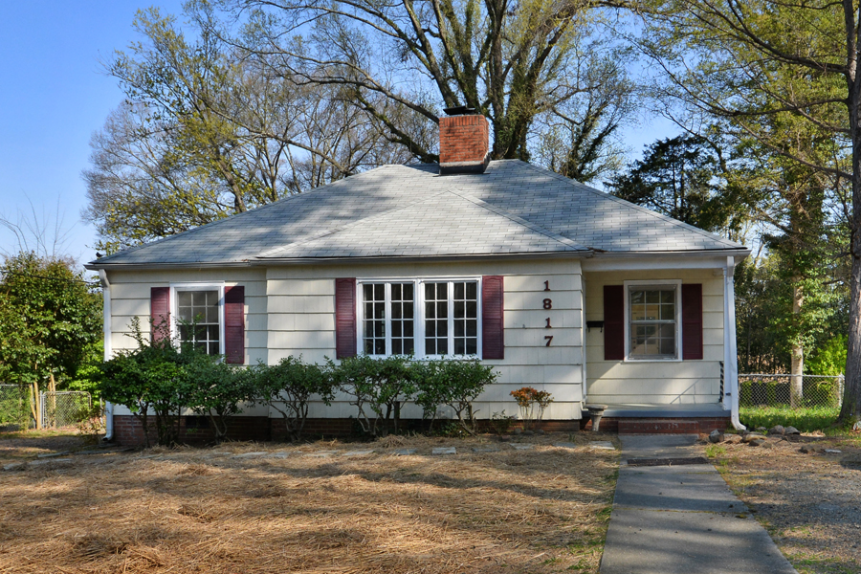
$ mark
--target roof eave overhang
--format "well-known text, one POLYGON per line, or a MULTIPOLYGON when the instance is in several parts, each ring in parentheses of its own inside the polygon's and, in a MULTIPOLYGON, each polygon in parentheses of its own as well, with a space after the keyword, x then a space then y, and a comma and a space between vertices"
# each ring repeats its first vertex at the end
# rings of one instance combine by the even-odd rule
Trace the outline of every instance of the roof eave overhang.
POLYGON ((750 254, 750 250, 746 248, 713 250, 649 252, 633 252, 589 250, 533 253, 483 254, 458 254, 415 256, 319 257, 282 257, 258 258, 242 261, 221 262, 123 263, 105 263, 91 262, 83 266, 89 270, 145 270, 168 269, 244 268, 274 265, 329 265, 365 263, 370 264, 383 264, 429 262, 458 262, 500 260, 569 259, 610 259, 617 260, 630 259, 647 260, 653 263, 669 259, 731 257, 738 263, 750 254))
POLYGON ((105 263, 91 262, 83 266, 89 270, 133 269, 142 270, 173 268, 185 268, 189 269, 239 267, 257 267, 271 265, 327 265, 364 263, 371 264, 434 262, 451 262, 501 260, 564 259, 579 259, 592 256, 593 252, 586 250, 531 253, 486 254, 459 254, 412 256, 316 257, 280 257, 260 258, 239 262, 220 262, 140 263, 105 263))

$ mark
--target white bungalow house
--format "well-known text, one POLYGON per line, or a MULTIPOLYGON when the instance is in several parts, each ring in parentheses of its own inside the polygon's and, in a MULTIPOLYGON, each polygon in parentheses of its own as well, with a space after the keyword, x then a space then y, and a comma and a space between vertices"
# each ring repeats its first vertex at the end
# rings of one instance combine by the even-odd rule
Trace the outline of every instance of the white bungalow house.
MULTIPOLYGON (((579 427, 585 404, 608 404, 602 429, 624 432, 694 432, 738 423, 733 268, 750 252, 743 246, 518 160, 488 161, 488 122, 483 116, 466 114, 441 118, 441 165, 387 165, 184 233, 93 261, 87 267, 99 272, 105 288, 105 355, 136 345, 128 335, 134 316, 146 327, 150 321, 202 314, 207 318, 206 347, 236 364, 273 363, 292 354, 313 362, 365 353, 375 355, 414 353, 416 357, 477 355, 500 372, 499 382, 489 387, 476 404, 479 418, 518 410, 510 392, 526 385, 551 392, 555 400, 544 415, 550 427, 579 427)), ((321 432, 341 432, 354 409, 343 399, 329 406, 313 405, 310 429, 321 432)), ((277 434, 277 415, 260 408, 245 412, 246 434, 257 439, 277 434)), ((110 409, 109 433, 122 442, 134 440, 134 418, 118 406, 110 409)), ((400 416, 421 418, 420 409, 406 404, 400 416)))

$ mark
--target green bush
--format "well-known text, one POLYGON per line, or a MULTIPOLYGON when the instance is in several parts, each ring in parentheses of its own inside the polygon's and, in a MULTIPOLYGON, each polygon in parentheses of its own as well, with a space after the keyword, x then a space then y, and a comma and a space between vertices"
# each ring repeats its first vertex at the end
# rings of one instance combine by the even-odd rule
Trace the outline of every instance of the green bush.
POLYGON ((823 345, 813 351, 809 357, 805 358, 805 370, 806 374, 817 375, 834 375, 843 373, 846 367, 847 355, 847 335, 838 335, 829 340, 823 345))
POLYGON ((399 431, 400 411, 400 403, 411 399, 416 391, 416 381, 421 371, 405 356, 393 356, 385 358, 375 358, 364 354, 342 360, 340 365, 336 365, 329 359, 328 366, 334 381, 343 391, 351 397, 350 403, 358 408, 358 422, 363 432, 372 436, 388 433, 390 423, 395 432, 399 431))
POLYGON ((293 440, 298 440, 303 431, 308 412, 308 403, 315 394, 318 398, 328 406, 334 397, 334 384, 330 369, 325 369, 315 364, 304 364, 301 357, 290 357, 283 359, 276 365, 259 364, 249 369, 250 385, 256 401, 269 406, 281 414, 284 418, 288 436, 293 440))
POLYGON ((493 383, 498 377, 492 366, 485 366, 476 360, 441 359, 433 360, 423 364, 416 364, 417 393, 414 401, 423 407, 426 418, 431 418, 431 427, 438 416, 439 407, 445 405, 452 409, 461 427, 470 434, 475 434, 475 419, 477 412, 472 407, 472 403, 483 391, 486 385, 493 383))
POLYGON ((220 443, 228 438, 228 424, 232 416, 242 413, 242 404, 253 399, 257 393, 253 373, 243 367, 228 364, 219 357, 196 352, 192 354, 191 359, 184 368, 189 387, 186 405, 200 415, 208 416, 215 432, 215 440, 220 443))

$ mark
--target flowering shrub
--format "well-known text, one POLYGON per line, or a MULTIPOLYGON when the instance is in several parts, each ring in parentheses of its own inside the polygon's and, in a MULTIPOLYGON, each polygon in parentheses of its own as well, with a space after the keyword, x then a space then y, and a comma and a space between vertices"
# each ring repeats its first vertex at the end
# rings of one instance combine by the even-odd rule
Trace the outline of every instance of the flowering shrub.
POLYGON ((531 387, 523 387, 515 391, 511 391, 510 395, 515 398, 521 410, 522 417, 524 421, 524 426, 527 430, 530 427, 533 420, 541 420, 546 407, 554 400, 551 393, 544 391, 539 391, 531 387), (536 415, 536 407, 537 409, 537 418, 536 415))

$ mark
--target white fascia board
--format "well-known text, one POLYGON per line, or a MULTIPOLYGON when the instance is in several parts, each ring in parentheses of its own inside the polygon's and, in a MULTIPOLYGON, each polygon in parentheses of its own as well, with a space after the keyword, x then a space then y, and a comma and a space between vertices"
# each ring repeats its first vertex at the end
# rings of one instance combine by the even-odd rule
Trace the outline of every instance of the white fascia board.
POLYGON ((685 256, 665 254, 660 255, 648 254, 643 254, 638 256, 614 257, 610 258, 598 257, 581 260, 582 272, 605 271, 629 271, 679 269, 725 269, 727 258, 726 254, 714 255, 685 256))

